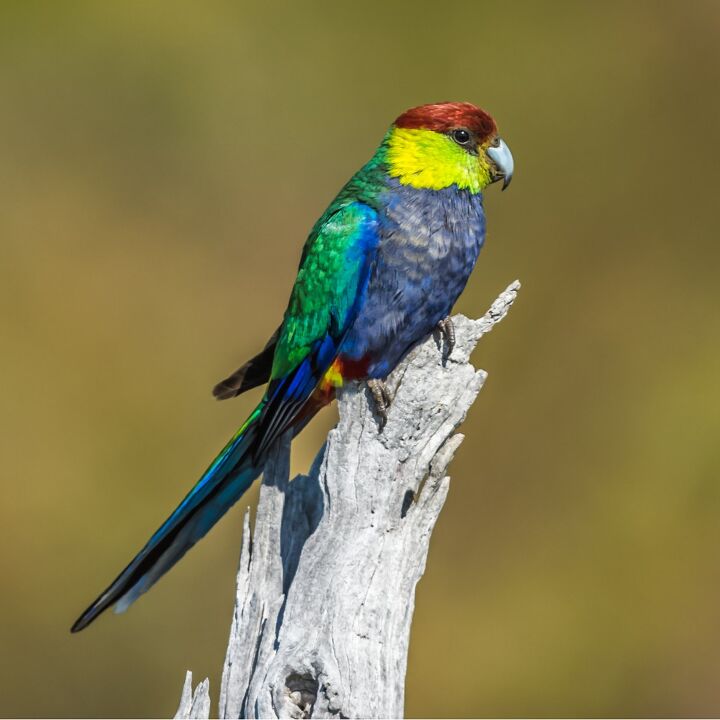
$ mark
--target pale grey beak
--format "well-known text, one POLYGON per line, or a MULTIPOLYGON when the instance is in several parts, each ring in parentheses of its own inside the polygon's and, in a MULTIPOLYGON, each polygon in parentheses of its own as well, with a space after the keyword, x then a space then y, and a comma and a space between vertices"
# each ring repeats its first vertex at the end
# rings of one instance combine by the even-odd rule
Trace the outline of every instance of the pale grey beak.
POLYGON ((496 173, 493 178, 492 182, 496 182, 502 178, 503 182, 502 191, 511 183, 514 169, 514 164, 513 157, 509 148, 502 138, 496 137, 494 144, 487 148, 486 153, 495 167, 496 173))

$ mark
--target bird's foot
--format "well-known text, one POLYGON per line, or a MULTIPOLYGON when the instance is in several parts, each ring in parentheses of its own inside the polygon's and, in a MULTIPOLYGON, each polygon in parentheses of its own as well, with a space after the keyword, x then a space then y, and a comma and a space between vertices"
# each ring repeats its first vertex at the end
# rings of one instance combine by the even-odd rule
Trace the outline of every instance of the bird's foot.
POLYGON ((379 424, 381 432, 387 421, 387 412, 391 403, 391 399, 387 387, 383 381, 378 379, 372 379, 367 381, 367 385, 373 398, 375 406, 375 410, 380 419, 379 424))
POLYGON ((445 339, 446 349, 446 357, 449 357, 453 350, 456 338, 454 324, 451 317, 449 315, 437 324, 437 328, 441 335, 445 339))

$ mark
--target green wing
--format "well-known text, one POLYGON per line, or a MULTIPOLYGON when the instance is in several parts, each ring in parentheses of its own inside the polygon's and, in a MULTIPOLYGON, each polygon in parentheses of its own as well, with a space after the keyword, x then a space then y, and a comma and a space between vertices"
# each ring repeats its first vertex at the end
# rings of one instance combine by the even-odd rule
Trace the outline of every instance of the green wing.
POLYGON ((353 202, 321 219, 312 232, 305 247, 298 274, 280 332, 272 366, 271 379, 279 379, 296 369, 312 352, 314 346, 328 336, 338 342, 356 313, 367 279, 370 265, 378 243, 377 212, 365 204, 353 202))
POLYGON ((256 450, 257 456, 270 446, 276 438, 289 428, 338 354, 339 347, 362 302, 379 238, 377 213, 364 203, 352 202, 334 210, 330 209, 314 228, 305 247, 298 274, 284 318, 274 355, 270 384, 265 395, 259 431, 260 440, 256 450))

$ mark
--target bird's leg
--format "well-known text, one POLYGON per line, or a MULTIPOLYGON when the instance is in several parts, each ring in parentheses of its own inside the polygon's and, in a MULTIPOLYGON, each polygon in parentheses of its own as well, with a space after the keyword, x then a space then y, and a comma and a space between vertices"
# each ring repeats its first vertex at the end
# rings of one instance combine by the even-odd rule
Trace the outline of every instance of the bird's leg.
POLYGON ((380 430, 382 431, 387 421, 387 411, 391 403, 391 399, 384 381, 377 379, 367 380, 367 384, 374 401, 376 411, 380 418, 380 430))
POLYGON ((455 345, 455 331, 454 324, 451 317, 448 315, 438 323, 437 328, 445 340, 447 348, 447 356, 449 357, 455 345))

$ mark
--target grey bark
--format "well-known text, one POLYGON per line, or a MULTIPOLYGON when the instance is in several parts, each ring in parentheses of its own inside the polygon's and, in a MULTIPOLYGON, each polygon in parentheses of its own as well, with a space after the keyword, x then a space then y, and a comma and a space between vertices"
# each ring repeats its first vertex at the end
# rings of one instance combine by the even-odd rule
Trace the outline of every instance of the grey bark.
MULTIPOLYGON (((430 537, 449 490, 446 469, 464 436, 455 433, 485 381, 486 373, 470 365, 470 356, 480 338, 505 316, 521 285, 512 282, 479 321, 455 315, 456 345, 448 357, 442 338, 436 334, 414 350, 387 379, 393 401, 382 433, 365 385, 352 383, 338 393, 339 419, 308 473, 289 480, 290 435, 281 438, 266 467, 251 541, 249 511, 245 514, 235 607, 223 673, 219 707, 220 718, 258 717, 263 718, 378 718, 403 716, 405 671, 416 584, 424 572, 430 537)), ((176 718, 208 718, 210 704, 207 679, 192 693, 192 675, 188 673, 176 718)))

